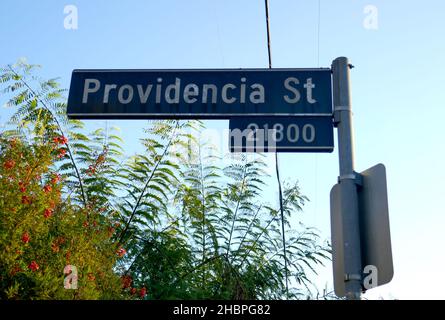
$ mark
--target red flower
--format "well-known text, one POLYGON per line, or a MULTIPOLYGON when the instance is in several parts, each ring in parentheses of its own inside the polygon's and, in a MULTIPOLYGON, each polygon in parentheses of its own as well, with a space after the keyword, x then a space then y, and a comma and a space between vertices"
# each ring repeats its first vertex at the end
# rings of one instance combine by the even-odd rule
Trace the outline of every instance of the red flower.
POLYGON ((4 164, 4 168, 8 170, 14 167, 16 163, 14 160, 7 160, 4 164))
POLYGON ((137 293, 137 289, 133 287, 133 288, 130 289, 130 291, 131 295, 135 295, 137 293))
POLYGON ((16 266, 12 269, 11 274, 13 277, 15 274, 23 271, 21 267, 20 266, 16 266))
POLYGON ((116 253, 118 253, 116 254, 120 257, 122 257, 126 254, 126 250, 123 248, 119 248, 116 253))
POLYGON ((147 290, 146 289, 144 286, 142 289, 141 287, 139 294, 141 298, 144 298, 146 295, 147 290))
POLYGON ((30 237, 28 233, 26 231, 24 234, 23 232, 22 239, 21 237, 23 243, 25 243, 25 244, 29 242, 30 241, 30 237))
POLYGON ((93 281, 95 280, 95 277, 93 273, 88 273, 87 277, 88 275, 88 280, 93 281))
POLYGON ((88 176, 93 176, 91 175, 95 174, 96 168, 94 166, 90 165, 86 171, 86 172, 88 176))
POLYGON ((32 202, 30 197, 24 195, 23 197, 22 195, 22 204, 31 204, 31 202, 32 202))
POLYGON ((61 158, 65 156, 66 152, 66 149, 61 148, 58 150, 59 154, 58 153, 57 158, 61 158))
POLYGON ((58 244, 53 242, 51 245, 51 247, 52 251, 56 253, 59 252, 60 248, 58 244))
POLYGON ((53 214, 53 210, 48 208, 44 210, 44 217, 47 218, 51 217, 53 214))
POLYGON ((68 139, 64 136, 53 137, 53 142, 57 144, 64 144, 68 143, 68 139))
POLYGON ((58 183, 60 180, 60 175, 56 173, 55 173, 51 180, 51 183, 54 184, 58 183))
POLYGON ((35 262, 37 261, 32 261, 28 266, 29 269, 33 271, 37 271, 39 269, 39 265, 35 262))
POLYGON ((123 277, 122 275, 122 287, 125 289, 130 287, 132 283, 132 277, 128 275, 124 275, 123 277))
POLYGON ((86 227, 84 228, 88 227, 89 224, 88 221, 84 221, 82 225, 84 226, 82 227, 86 227))
POLYGON ((52 191, 52 187, 50 185, 46 185, 43 187, 43 191, 46 193, 47 193, 52 191))
POLYGON ((22 193, 26 192, 26 187, 24 182, 20 181, 19 182, 18 184, 20 188, 19 189, 22 193))
POLYGON ((64 136, 59 136, 61 137, 58 137, 60 145, 61 144, 67 144, 68 142, 68 138, 64 136))

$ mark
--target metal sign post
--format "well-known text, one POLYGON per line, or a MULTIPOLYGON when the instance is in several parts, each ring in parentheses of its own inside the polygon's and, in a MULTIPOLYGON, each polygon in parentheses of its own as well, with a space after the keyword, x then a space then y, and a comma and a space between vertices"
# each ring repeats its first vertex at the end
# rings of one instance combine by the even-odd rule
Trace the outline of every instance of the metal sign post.
POLYGON ((342 216, 344 255, 344 260, 345 272, 344 276, 346 295, 347 299, 359 299, 361 292, 362 268, 361 262, 360 229, 359 210, 357 188, 357 175, 354 170, 354 151, 351 102, 350 89, 350 65, 347 58, 341 57, 334 60, 332 65, 333 79, 334 119, 337 125, 338 131, 339 165, 340 171, 339 181, 340 191, 340 201, 342 216))

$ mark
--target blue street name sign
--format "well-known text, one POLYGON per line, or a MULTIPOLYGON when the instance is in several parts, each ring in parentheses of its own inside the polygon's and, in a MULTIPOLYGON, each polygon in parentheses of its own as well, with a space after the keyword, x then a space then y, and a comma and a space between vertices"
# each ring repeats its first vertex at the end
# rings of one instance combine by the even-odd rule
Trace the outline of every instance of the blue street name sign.
POLYGON ((333 135, 333 121, 332 117, 309 116, 299 117, 266 117, 244 118, 232 118, 229 125, 230 129, 229 146, 231 152, 332 152, 334 148, 333 135))
POLYGON ((259 69, 175 70, 73 70, 67 110, 69 118, 82 119, 138 119, 165 119, 169 118, 182 119, 228 119, 232 117, 273 116, 332 116, 331 69, 259 69))

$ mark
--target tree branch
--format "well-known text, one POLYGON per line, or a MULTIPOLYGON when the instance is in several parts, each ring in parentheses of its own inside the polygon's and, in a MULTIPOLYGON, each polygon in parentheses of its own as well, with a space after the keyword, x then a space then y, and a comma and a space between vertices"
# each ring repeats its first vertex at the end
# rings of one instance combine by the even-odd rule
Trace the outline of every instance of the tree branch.
POLYGON ((150 175, 150 176, 145 184, 143 189, 133 209, 129 219, 126 224, 124 229, 121 234, 119 238, 119 243, 121 242, 129 227, 135 215, 136 211, 139 206, 141 201, 144 196, 149 184, 154 176, 155 173, 159 165, 166 154, 170 146, 171 145, 176 133, 176 131, 179 125, 179 121, 178 120, 168 143, 164 149, 163 153, 162 154, 156 163, 150 175))
MULTIPOLYGON (((54 120, 60 132, 63 136, 65 135, 61 126, 57 118, 46 104, 28 84, 11 66, 12 65, 8 65, 8 67, 13 74, 18 77, 21 82, 28 88, 33 95, 44 107, 50 114, 51 116, 54 120)), ((85 206, 87 202, 82 180, 80 173, 76 164, 70 147, 68 142, 64 143, 64 144, 68 150, 69 156, 75 170, 77 178, 78 179, 81 191, 81 196, 84 204, 85 206)))

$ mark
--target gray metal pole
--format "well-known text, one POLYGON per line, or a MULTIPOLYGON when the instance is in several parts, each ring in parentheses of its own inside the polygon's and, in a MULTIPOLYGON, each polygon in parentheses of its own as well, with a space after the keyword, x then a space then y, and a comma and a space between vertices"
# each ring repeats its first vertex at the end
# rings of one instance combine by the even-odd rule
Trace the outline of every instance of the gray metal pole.
POLYGON ((341 198, 341 204, 343 220, 344 259, 345 273, 345 286, 347 299, 360 299, 361 289, 362 269, 360 243, 359 218, 357 187, 357 176, 354 170, 354 148, 351 99, 350 92, 350 65, 347 58, 343 57, 339 57, 332 62, 333 81, 334 117, 337 124, 340 174, 339 179, 341 198))

